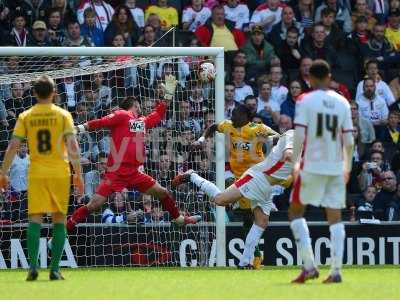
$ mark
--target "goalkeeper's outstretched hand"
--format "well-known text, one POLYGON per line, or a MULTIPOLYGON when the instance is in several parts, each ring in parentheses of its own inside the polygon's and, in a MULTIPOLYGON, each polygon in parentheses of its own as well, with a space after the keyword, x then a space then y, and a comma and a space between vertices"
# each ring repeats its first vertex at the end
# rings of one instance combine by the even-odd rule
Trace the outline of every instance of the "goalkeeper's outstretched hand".
POLYGON ((160 84, 164 93, 164 98, 167 100, 172 100, 175 94, 177 83, 176 77, 174 75, 170 74, 165 76, 165 82, 160 84))

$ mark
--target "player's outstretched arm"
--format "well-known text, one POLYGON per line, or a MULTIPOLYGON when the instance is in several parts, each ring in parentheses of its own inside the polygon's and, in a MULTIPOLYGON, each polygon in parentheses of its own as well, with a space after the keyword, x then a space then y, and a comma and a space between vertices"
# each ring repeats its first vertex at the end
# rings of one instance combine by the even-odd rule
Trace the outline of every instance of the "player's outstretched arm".
POLYGON ((192 146, 198 147, 202 146, 206 139, 210 138, 210 137, 214 136, 215 132, 218 131, 218 124, 214 123, 207 128, 206 129, 200 138, 196 141, 192 143, 192 146))
POLYGON ((2 166, 0 172, 0 189, 3 189, 7 187, 8 183, 8 177, 7 175, 13 160, 19 148, 22 140, 16 137, 13 137, 9 143, 4 157, 2 166))
POLYGON ((84 195, 84 183, 82 175, 80 159, 80 150, 78 142, 75 134, 69 134, 65 136, 65 141, 66 143, 69 160, 70 161, 74 172, 73 175, 73 183, 76 187, 80 195, 84 195))

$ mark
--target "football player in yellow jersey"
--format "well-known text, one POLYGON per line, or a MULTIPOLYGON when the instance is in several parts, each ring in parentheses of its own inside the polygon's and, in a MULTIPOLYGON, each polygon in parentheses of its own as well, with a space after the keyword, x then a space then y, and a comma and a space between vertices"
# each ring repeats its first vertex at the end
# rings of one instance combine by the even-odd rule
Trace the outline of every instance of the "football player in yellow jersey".
MULTIPOLYGON (((278 138, 280 134, 263 124, 259 124, 251 122, 252 114, 247 106, 240 104, 233 108, 231 120, 225 120, 217 124, 213 124, 206 129, 202 137, 201 136, 194 146, 198 146, 203 143, 205 139, 213 136, 216 131, 224 133, 228 140, 226 144, 229 144, 229 158, 230 168, 234 175, 236 181, 240 178, 246 170, 265 159, 263 148, 264 144, 271 138, 278 138)), ((243 218, 243 230, 246 237, 253 223, 253 218, 250 201, 244 197, 239 200, 240 211, 243 218)), ((262 258, 258 246, 255 251, 253 265, 255 269, 260 269, 262 265, 262 258)))
POLYGON ((27 242, 30 265, 27 281, 37 280, 38 274, 37 269, 40 233, 43 214, 52 213, 53 231, 51 265, 49 276, 50 280, 64 279, 59 270, 59 264, 62 254, 66 237, 65 220, 68 207, 70 192, 70 162, 74 171, 73 180, 79 192, 82 193, 84 188, 81 173, 79 146, 76 137, 72 117, 69 112, 53 104, 53 100, 55 93, 55 83, 50 77, 43 75, 34 82, 33 91, 38 103, 31 108, 20 114, 13 132, 13 136, 9 143, 0 172, 0 180, 1 188, 5 188, 9 184, 7 175, 14 157, 22 141, 26 139, 30 153, 30 164, 28 174, 28 205, 29 225, 27 231, 27 242))

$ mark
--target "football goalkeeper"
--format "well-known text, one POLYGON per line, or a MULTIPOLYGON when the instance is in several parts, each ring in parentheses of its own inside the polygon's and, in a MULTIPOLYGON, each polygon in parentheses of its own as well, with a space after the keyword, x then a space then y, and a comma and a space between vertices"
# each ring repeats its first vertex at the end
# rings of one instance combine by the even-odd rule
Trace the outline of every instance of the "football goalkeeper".
POLYGON ((79 132, 89 131, 103 128, 107 128, 111 130, 111 151, 108 157, 107 166, 107 170, 95 193, 89 203, 75 210, 72 216, 68 219, 67 228, 69 232, 73 230, 77 224, 84 221, 90 213, 100 209, 103 204, 107 201, 107 197, 114 192, 119 192, 125 188, 138 190, 142 193, 151 195, 159 199, 164 210, 168 211, 175 223, 179 225, 194 224, 201 218, 198 216, 183 216, 181 215, 174 199, 168 190, 163 187, 150 176, 138 170, 145 160, 145 152, 144 143, 146 130, 155 127, 164 118, 169 102, 174 97, 176 86, 176 78, 172 75, 167 75, 165 79, 165 84, 161 85, 164 92, 164 101, 159 102, 152 113, 143 117, 139 117, 135 103, 136 101, 134 97, 128 97, 121 101, 119 105, 120 109, 100 119, 92 120, 82 125, 77 126, 79 132))

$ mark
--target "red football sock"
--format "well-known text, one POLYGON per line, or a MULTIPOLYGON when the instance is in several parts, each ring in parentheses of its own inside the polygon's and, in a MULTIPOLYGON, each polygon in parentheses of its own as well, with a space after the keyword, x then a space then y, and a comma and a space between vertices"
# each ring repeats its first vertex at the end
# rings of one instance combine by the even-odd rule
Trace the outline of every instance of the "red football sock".
POLYGON ((175 219, 179 217, 181 215, 174 199, 171 195, 167 194, 164 198, 160 198, 160 201, 163 208, 164 209, 169 212, 172 218, 175 219))
POLYGON ((86 219, 89 215, 90 213, 86 205, 84 205, 74 211, 73 215, 68 219, 67 224, 67 229, 68 231, 72 231, 75 228, 76 224, 80 223, 86 219))

